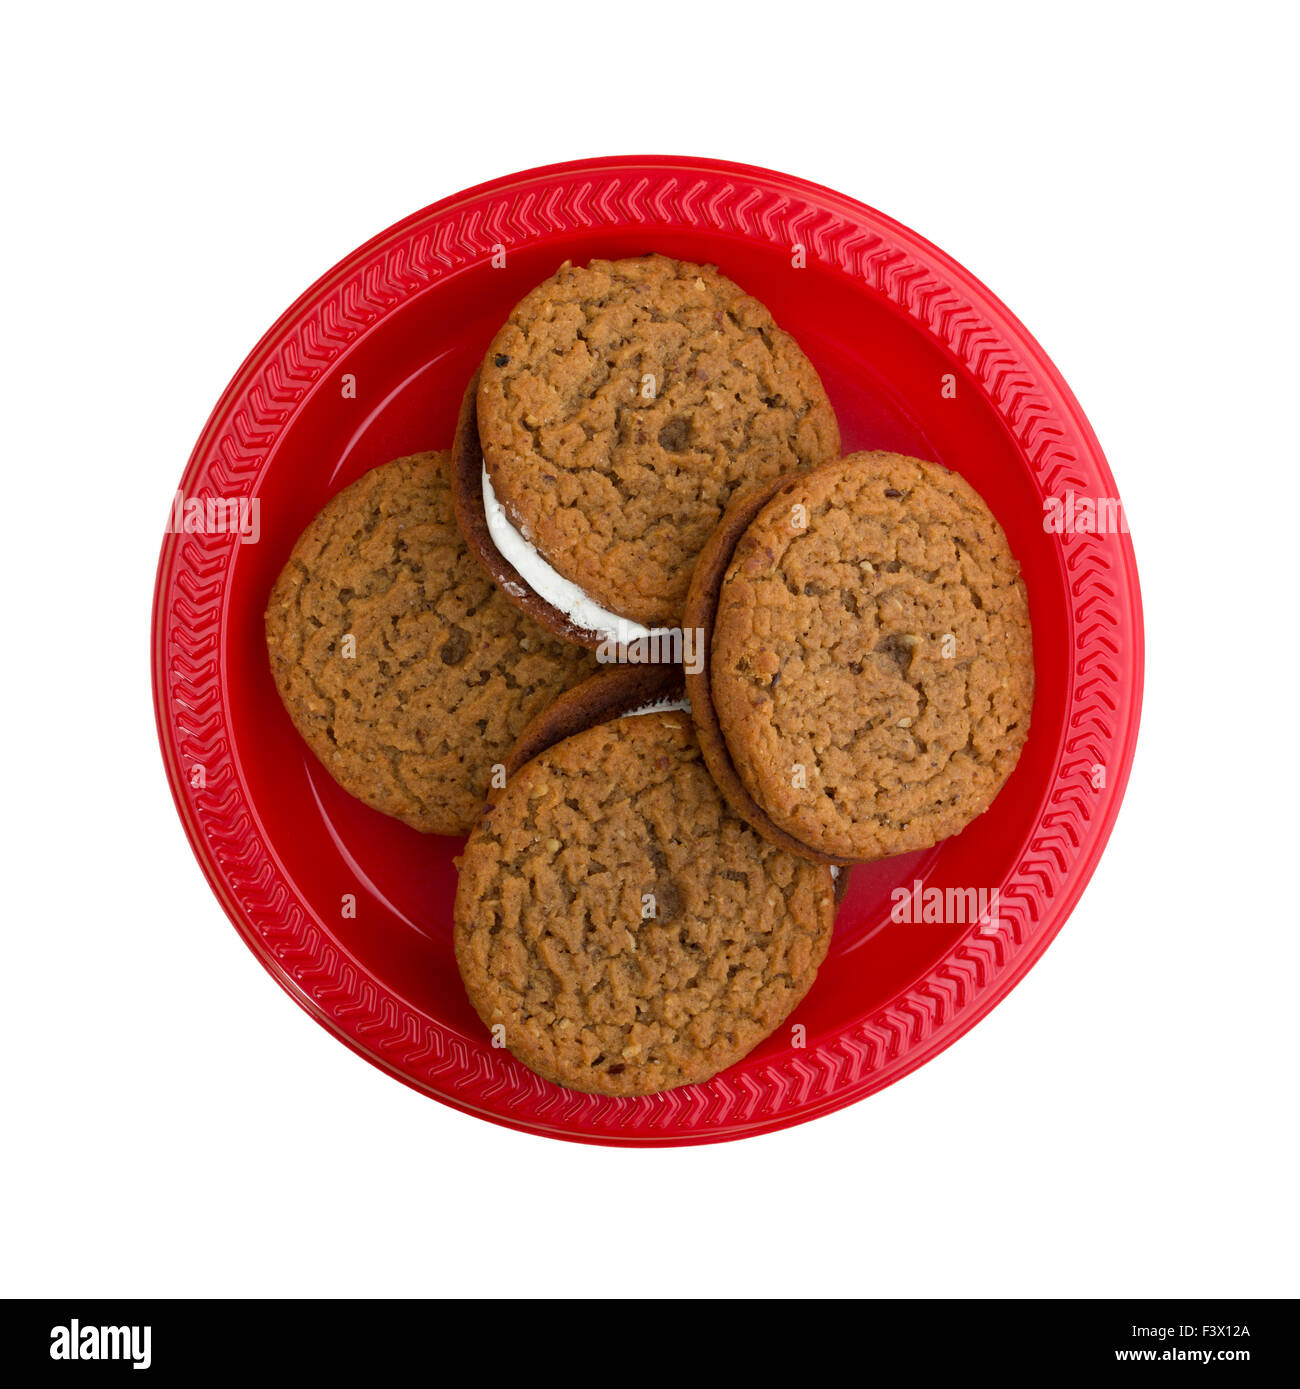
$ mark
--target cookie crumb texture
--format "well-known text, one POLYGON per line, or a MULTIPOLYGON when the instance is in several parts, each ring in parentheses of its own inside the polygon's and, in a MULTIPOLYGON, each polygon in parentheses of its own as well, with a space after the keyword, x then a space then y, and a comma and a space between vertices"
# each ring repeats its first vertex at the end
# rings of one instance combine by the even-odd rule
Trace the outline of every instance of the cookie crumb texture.
POLYGON ((493 487, 512 522, 557 571, 610 611, 646 625, 677 623, 696 556, 733 495, 750 484, 838 456, 839 427, 815 369, 792 338, 776 326, 768 309, 712 268, 652 256, 564 268, 521 300, 484 358, 477 403, 480 437, 493 487))
POLYGON ((526 617, 497 590, 468 551, 454 523, 447 453, 429 451, 376 467, 331 500, 303 533, 273 590, 265 618, 272 674, 297 730, 341 786, 363 802, 426 833, 468 833, 482 807, 494 763, 503 763, 519 732, 554 696, 600 669, 591 653, 557 639, 526 617), (352 636, 356 654, 344 655, 344 637, 352 636))
POLYGON ((504 1044, 522 1062, 548 1079, 573 1089, 609 1095, 647 1094, 705 1080, 743 1057, 784 1020, 810 987, 828 947, 835 910, 829 870, 769 845, 727 808, 705 769, 688 716, 670 713, 631 716, 585 729, 524 765, 469 838, 461 863, 455 910, 456 955, 470 999, 486 1025, 503 1027, 504 1044))
POLYGON ((728 749, 745 787, 777 826, 818 851, 864 861, 927 847, 958 831, 988 807, 1015 765, 1028 732, 1033 690, 1031 637, 1025 590, 1004 534, 978 494, 961 477, 933 463, 881 452, 856 454, 791 481, 760 512, 737 543, 719 595, 710 666, 711 693, 728 749))

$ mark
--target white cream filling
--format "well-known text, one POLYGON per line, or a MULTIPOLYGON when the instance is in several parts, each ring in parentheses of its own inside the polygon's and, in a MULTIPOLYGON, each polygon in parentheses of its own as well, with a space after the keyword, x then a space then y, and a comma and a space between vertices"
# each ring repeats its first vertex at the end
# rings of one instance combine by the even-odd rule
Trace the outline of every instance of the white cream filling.
POLYGON ((684 711, 689 713, 691 709, 690 701, 684 698, 680 699, 664 698, 633 709, 629 709, 618 717, 624 718, 637 715, 675 711, 684 711))
MULTIPOLYGON (((489 534, 501 555, 515 568, 534 593, 562 613, 576 626, 596 633, 608 640, 623 645, 654 636, 667 638, 674 628, 650 628, 618 615, 600 605, 575 584, 558 573, 542 556, 529 540, 514 527, 495 493, 484 461, 481 465, 483 502, 489 534)), ((512 583, 505 588, 516 597, 523 596, 512 583)))

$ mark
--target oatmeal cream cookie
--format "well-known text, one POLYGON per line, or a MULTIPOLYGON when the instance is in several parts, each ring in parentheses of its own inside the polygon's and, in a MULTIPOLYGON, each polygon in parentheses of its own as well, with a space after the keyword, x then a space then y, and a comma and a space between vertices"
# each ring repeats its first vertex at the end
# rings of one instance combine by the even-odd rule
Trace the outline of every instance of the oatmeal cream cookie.
POLYGON ((599 669, 592 654, 562 641, 530 620, 493 585, 468 551, 453 521, 447 452, 426 452, 378 466, 333 498, 304 531, 271 593, 266 614, 266 637, 274 680, 294 725, 335 780, 350 794, 422 831, 457 835, 469 831, 483 805, 493 764, 502 763, 525 724, 557 695, 599 669))
POLYGON ((838 456, 838 424, 816 371, 793 338, 776 326, 767 308, 711 267, 650 255, 577 267, 568 264, 521 300, 486 352, 477 388, 477 425, 488 482, 509 523, 553 570, 601 609, 646 627, 678 625, 695 557, 733 496, 778 475, 838 456))
POLYGON ((887 452, 854 454, 783 482, 750 518, 731 516, 697 575, 688 607, 711 631, 707 680, 686 679, 706 754, 733 808, 776 841, 833 862, 864 861, 924 848, 960 830, 988 807, 1015 766, 1027 735, 1033 694, 1031 635, 1025 589, 1002 529, 970 484, 937 464, 887 452))
POLYGON ((461 861, 455 908, 455 953, 469 997, 483 1021, 524 1064, 560 1086, 604 1095, 638 1095, 703 1081, 741 1059, 782 1023, 807 992, 827 951, 835 909, 830 871, 768 844, 729 810, 703 764, 688 713, 672 711, 616 717, 564 738, 518 768, 470 836, 461 861))

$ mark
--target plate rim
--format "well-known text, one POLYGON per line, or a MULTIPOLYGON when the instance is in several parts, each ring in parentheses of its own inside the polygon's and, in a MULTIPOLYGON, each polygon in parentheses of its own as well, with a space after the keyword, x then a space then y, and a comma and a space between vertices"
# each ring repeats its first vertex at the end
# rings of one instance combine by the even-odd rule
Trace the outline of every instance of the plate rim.
MULTIPOLYGON (((1136 749, 1144 680, 1144 626, 1137 566, 1129 534, 1061 538, 1056 548, 1068 601, 1070 560, 1103 559, 1123 594, 1108 613, 1128 646, 1117 672, 1100 666, 1121 713, 1108 740, 1119 752, 1093 814, 1073 817, 1086 823, 1056 892, 1039 894, 1042 919, 1003 961, 985 962, 986 979, 968 989, 954 980, 956 1004, 925 991, 976 934, 970 931, 892 1000, 794 1058, 746 1059, 706 1084, 633 1100, 579 1095, 541 1081, 501 1052, 474 1061, 453 1029, 418 1013, 453 1055, 445 1089, 411 1072, 315 995, 273 946, 219 866, 211 842, 222 818, 190 794, 182 769, 181 732, 170 701, 168 656, 183 541, 216 579, 216 652, 202 670, 209 710, 198 731, 215 719, 228 738, 236 806, 254 828, 244 834, 272 861, 280 889, 293 888, 240 777, 228 722, 223 640, 228 592, 226 574, 237 548, 229 539, 165 534, 155 578, 151 627, 151 674, 156 726, 170 790, 192 850, 214 894, 254 956, 305 1012, 372 1065, 435 1100, 513 1130, 605 1146, 666 1146, 719 1142, 771 1132, 841 1109, 911 1073, 970 1030, 1022 980, 1060 931, 1095 872, 1119 813, 1136 749), (478 1090, 504 1090, 520 1112, 486 1108, 465 1093, 472 1082, 478 1090), (626 1129, 611 1121, 646 1105, 666 1122, 626 1129), (776 1107, 759 1113, 764 1089, 776 1107), (502 1074, 512 1064, 527 1078, 502 1074)), ((1044 419, 1070 425, 1062 434, 1079 456, 1055 445, 1062 462, 1103 485, 1097 494, 1119 497, 1107 460, 1075 396, 1039 343, 998 297, 944 251, 878 210, 822 184, 755 165, 681 155, 617 155, 548 164, 500 176, 436 201, 376 234, 321 275, 266 329, 220 395, 196 441, 178 487, 188 498, 197 479, 228 472, 208 457, 244 411, 246 435, 254 385, 288 412, 276 428, 286 428, 340 357, 405 299, 348 324, 355 330, 332 348, 321 342, 323 366, 301 386, 276 391, 267 370, 324 305, 339 319, 338 296, 366 266, 413 242, 416 229, 425 230, 423 291, 438 281, 440 261, 453 273, 475 258, 451 264, 437 234, 459 212, 497 199, 497 231, 512 217, 527 232, 531 193, 568 186, 546 215, 577 218, 551 232, 597 230, 580 219, 618 206, 682 204, 678 181, 689 177, 715 216, 725 208, 738 238, 756 237, 787 248, 801 213, 837 220, 853 234, 834 241, 833 260, 809 247, 808 259, 887 295, 964 364, 1008 429, 1032 478, 1037 472, 1016 429, 1041 436, 1044 419), (1030 379, 1009 406, 987 390, 983 374, 948 339, 960 321, 1012 354, 1012 372, 1030 379)), ((363 970, 336 941, 334 969, 316 974, 337 993, 354 971, 374 990, 371 1021, 393 1008, 405 1030, 416 1011, 363 970)), ((1060 789, 1061 765, 1082 660, 1072 661, 1062 728, 1026 844, 1041 830, 1053 788, 1060 789)), ((296 905, 308 931, 330 940, 299 898, 296 905)), ((266 457, 240 480, 251 494, 260 478, 266 457)), ((1067 601, 1071 649, 1078 647, 1074 606, 1067 601)))

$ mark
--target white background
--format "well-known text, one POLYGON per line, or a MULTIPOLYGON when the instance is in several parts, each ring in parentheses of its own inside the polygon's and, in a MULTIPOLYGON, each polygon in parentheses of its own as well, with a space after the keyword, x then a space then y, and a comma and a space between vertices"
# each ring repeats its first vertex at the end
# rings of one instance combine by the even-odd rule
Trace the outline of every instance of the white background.
POLYGON ((6 22, 4 45, 4 479, 5 822, 0 1292, 16 1294, 1296 1295, 1296 1213, 1296 623, 1294 85, 1281 5, 1173 6, 564 5, 538 6, 34 6, 6 22), (813 1124, 743 1143, 669 1151, 611 1151, 521 1136, 457 1114, 384 1077, 309 1021, 253 960, 207 889, 174 813, 157 750, 148 682, 149 607, 162 518, 208 410, 261 331, 322 271, 392 221, 462 187, 540 162, 623 152, 701 153, 782 168, 863 198, 934 240, 993 288, 1044 344, 1088 411, 1121 486, 1142 573, 1149 645, 1145 717, 1130 789, 1106 857, 1067 927, 1024 984, 956 1047, 885 1093, 813 1124))

